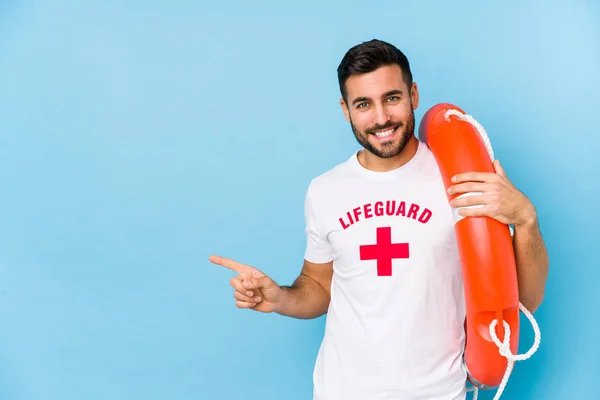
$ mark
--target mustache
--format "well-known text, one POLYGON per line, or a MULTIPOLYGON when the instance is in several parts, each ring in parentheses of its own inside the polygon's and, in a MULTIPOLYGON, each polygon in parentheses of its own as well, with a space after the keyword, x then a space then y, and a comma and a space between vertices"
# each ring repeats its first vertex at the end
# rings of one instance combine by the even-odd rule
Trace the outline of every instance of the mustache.
POLYGON ((400 122, 396 122, 390 121, 389 122, 383 125, 375 125, 365 130, 366 134, 372 134, 376 131, 383 130, 391 128, 399 127, 399 128, 403 126, 404 125, 400 122))

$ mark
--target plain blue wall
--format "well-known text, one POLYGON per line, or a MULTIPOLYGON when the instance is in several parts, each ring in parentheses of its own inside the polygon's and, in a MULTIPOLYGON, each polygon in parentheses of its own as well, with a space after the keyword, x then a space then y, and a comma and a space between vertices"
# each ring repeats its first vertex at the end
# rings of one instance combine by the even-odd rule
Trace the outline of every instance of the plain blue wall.
MULTIPOLYGON (((259 267, 282 284, 290 284, 300 270, 304 248, 303 198, 310 179, 348 157, 357 145, 339 108, 335 68, 349 46, 376 37, 393 42, 407 52, 422 94, 417 119, 436 102, 451 101, 475 116, 486 128, 510 178, 535 201, 552 261, 545 302, 536 315, 542 331, 542 346, 532 359, 518 364, 503 399, 539 399, 591 398, 598 395, 595 383, 599 373, 598 263, 600 112, 600 5, 593 1, 533 2, 434 2, 380 1, 376 2, 308 1, 283 6, 278 2, 211 2, 204 6, 192 1, 6 1, 0 2, 0 393, 0 399, 269 399, 303 400, 311 398, 313 364, 323 331, 323 319, 303 321, 235 309, 229 281, 233 274, 206 261, 210 253, 222 254, 259 267)), ((531 327, 523 322, 522 351, 532 344, 531 327)))

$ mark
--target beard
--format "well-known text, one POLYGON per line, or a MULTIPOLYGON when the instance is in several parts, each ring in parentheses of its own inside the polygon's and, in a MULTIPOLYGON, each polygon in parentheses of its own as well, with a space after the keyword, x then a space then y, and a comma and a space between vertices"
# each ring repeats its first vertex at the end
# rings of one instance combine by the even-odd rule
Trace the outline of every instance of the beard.
POLYGON ((409 118, 406 123, 400 122, 390 121, 384 125, 375 125, 368 128, 363 132, 361 132, 353 125, 351 117, 350 120, 351 127, 357 142, 368 151, 380 158, 391 158, 396 156, 402 152, 408 142, 414 135, 415 119, 414 110, 411 109, 411 113, 409 118), (395 134, 399 136, 399 142, 396 143, 397 138, 395 137, 391 140, 379 143, 379 149, 369 142, 369 135, 373 135, 375 131, 388 129, 391 128, 397 128, 397 132, 395 134))

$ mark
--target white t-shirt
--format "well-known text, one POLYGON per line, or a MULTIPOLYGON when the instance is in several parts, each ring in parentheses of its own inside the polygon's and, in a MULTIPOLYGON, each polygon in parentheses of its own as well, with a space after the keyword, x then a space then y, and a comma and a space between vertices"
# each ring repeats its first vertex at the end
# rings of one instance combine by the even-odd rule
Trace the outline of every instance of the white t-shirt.
POLYGON ((373 172, 361 166, 355 153, 346 161, 313 180, 307 190, 305 211, 307 240, 306 259, 317 264, 334 260, 334 270, 324 338, 318 354, 313 376, 315 400, 456 400, 465 398, 466 372, 463 365, 465 308, 461 269, 454 229, 454 218, 434 156, 425 143, 421 142, 414 158, 399 169, 387 172, 373 172))

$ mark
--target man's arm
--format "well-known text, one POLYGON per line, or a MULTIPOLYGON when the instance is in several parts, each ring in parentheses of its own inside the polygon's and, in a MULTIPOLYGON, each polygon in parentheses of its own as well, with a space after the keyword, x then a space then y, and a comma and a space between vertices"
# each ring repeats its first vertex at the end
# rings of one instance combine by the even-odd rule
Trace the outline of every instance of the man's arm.
POLYGON ((515 226, 513 242, 517 271, 519 294, 519 300, 530 312, 534 312, 540 305, 543 299, 549 263, 547 251, 539 229, 537 215, 535 208, 531 201, 511 183, 498 160, 494 160, 495 173, 488 173, 470 172, 456 175, 452 180, 455 184, 448 189, 449 194, 461 194, 469 192, 481 192, 481 195, 455 198, 450 201, 451 206, 459 208, 458 214, 467 217, 488 216, 494 218, 504 224, 515 226), (469 209, 464 207, 476 205, 481 207, 469 209))
POLYGON ((318 264, 304 260, 304 264, 301 273, 291 286, 281 286, 283 293, 274 311, 280 314, 301 319, 316 318, 326 313, 328 309, 330 301, 330 288, 333 272, 333 262, 318 264))
POLYGON ((316 318, 326 313, 328 309, 330 300, 330 288, 333 272, 333 261, 325 263, 313 263, 305 260, 300 274, 291 286, 280 286, 268 276, 258 269, 249 265, 240 263, 231 259, 213 255, 209 259, 212 263, 223 266, 240 274, 230 279, 230 285, 235 289, 234 294, 236 301, 236 307, 269 313, 276 312, 288 316, 303 319, 316 318))
POLYGON ((549 267, 549 258, 545 244, 540 231, 537 216, 534 209, 528 218, 520 225, 515 226, 513 241, 517 270, 519 293, 519 300, 527 310, 533 313, 541 304, 544 296, 545 288, 549 267))

